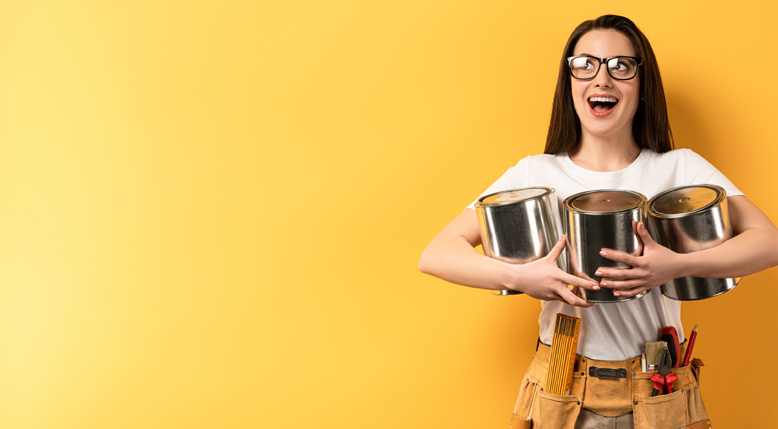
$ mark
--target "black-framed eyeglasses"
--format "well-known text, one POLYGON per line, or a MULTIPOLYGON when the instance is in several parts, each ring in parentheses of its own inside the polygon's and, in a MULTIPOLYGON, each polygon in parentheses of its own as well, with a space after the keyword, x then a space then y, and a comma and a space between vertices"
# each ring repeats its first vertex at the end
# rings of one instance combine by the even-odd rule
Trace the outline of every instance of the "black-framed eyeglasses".
POLYGON ((607 71, 612 78, 618 80, 628 80, 633 78, 637 75, 638 67, 643 63, 639 57, 619 56, 605 58, 599 58, 587 55, 580 55, 567 58, 570 71, 573 77, 580 80, 589 80, 594 78, 597 74, 602 64, 605 63, 607 71))

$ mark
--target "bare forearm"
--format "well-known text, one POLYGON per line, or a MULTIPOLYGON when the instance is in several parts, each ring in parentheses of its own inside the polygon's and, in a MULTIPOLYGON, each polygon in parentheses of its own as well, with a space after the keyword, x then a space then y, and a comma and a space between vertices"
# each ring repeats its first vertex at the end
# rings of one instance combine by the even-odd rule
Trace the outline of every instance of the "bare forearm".
POLYGON ((774 228, 752 228, 738 235, 716 247, 702 251, 687 254, 679 255, 682 276, 688 275, 706 278, 720 278, 739 277, 752 274, 774 266, 778 265, 778 231, 774 228))
POLYGON ((678 258, 682 261, 681 274, 707 278, 716 278, 739 277, 752 274, 774 266, 778 265, 778 230, 768 217, 755 205, 744 196, 735 196, 727 199, 732 226, 735 236, 718 246, 702 251, 682 255, 678 258))
POLYGON ((418 266, 421 271, 452 283, 472 287, 494 290, 507 289, 508 263, 486 257, 473 248, 463 237, 447 237, 443 239, 436 239, 424 250, 418 266))

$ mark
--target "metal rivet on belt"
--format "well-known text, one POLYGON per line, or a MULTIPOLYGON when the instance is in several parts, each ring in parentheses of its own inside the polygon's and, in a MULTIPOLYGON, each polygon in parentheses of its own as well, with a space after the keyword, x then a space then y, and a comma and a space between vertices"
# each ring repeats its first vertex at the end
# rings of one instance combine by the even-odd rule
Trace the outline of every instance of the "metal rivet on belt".
POLYGON ((577 405, 581 405, 581 402, 579 401, 578 400, 577 405))
POLYGON ((633 377, 636 377, 637 374, 635 373, 633 373, 633 377))
POLYGON ((583 376, 586 374, 583 372, 580 373, 582 377, 583 376))
POLYGON ((634 405, 638 405, 638 402, 636 401, 633 402, 634 405))
POLYGON ((634 358, 632 361, 633 365, 635 362, 634 358))

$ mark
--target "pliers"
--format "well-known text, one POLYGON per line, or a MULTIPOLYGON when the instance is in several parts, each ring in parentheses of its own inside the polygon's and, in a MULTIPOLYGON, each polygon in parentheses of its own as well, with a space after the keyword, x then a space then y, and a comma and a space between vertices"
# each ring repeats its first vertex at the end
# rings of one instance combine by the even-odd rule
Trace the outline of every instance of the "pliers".
POLYGON ((672 360, 668 348, 664 348, 660 360, 659 371, 650 378, 654 383, 654 387, 651 396, 653 397, 665 393, 669 394, 673 392, 673 384, 678 378, 672 371, 672 360))

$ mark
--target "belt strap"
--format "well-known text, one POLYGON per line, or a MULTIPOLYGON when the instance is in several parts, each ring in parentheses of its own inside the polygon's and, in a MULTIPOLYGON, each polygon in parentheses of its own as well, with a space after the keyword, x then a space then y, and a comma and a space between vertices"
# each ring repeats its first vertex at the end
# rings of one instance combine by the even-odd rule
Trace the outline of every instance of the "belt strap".
MULTIPOLYGON (((541 342, 538 342, 536 350, 536 357, 544 361, 548 361, 551 353, 551 346, 541 342)), ((616 366, 619 370, 623 368, 626 372, 631 366, 631 362, 636 359, 640 363, 641 356, 636 356, 638 357, 629 358, 622 361, 608 361, 609 366, 616 366)), ((599 361, 576 354, 574 359, 578 362, 582 362, 584 359, 591 362, 605 362, 603 361, 599 361)), ((680 353, 682 357, 684 354, 689 341, 686 341, 680 345, 680 353)), ((624 372, 620 372, 618 377, 608 377, 606 373, 605 378, 625 378, 629 375, 620 376, 624 372)), ((595 376, 602 377, 604 376, 591 374, 591 367, 588 368, 589 376, 595 376)), ((597 371, 604 368, 595 367, 597 371)), ((584 368, 579 368, 578 371, 584 371, 584 368)))

